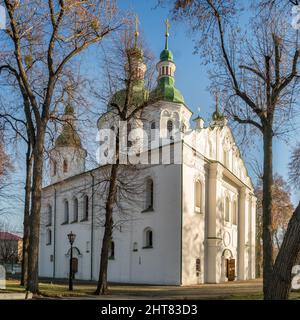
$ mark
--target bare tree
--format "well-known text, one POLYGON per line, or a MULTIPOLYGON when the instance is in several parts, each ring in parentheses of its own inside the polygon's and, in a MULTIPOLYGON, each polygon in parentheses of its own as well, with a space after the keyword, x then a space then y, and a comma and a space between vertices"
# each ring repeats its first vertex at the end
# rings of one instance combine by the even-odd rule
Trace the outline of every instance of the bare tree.
POLYGON ((197 47, 205 57, 207 62, 211 62, 215 67, 212 73, 214 85, 222 89, 225 99, 225 113, 240 124, 245 124, 254 128, 262 136, 264 157, 263 170, 263 248, 264 296, 266 300, 272 296, 273 254, 272 223, 273 147, 273 139, 289 130, 284 125, 288 122, 297 95, 299 74, 298 75, 299 48, 297 32, 290 27, 288 13, 277 15, 278 6, 266 7, 262 10, 255 10, 262 2, 256 1, 253 11, 254 18, 244 33, 234 22, 242 6, 242 2, 234 1, 206 0, 176 0, 173 9, 174 19, 188 18, 194 32, 200 31, 197 47))
POLYGON ((8 155, 6 153, 4 147, 4 142, 2 130, 0 130, 0 192, 3 187, 4 183, 3 182, 7 175, 11 166, 8 155))
POLYGON ((299 189, 300 185, 300 144, 298 144, 295 148, 292 153, 291 159, 289 165, 289 170, 290 182, 294 185, 296 189, 299 189))
POLYGON ((108 294, 107 274, 109 253, 110 246, 112 239, 112 233, 113 229, 116 225, 114 222, 114 213, 119 212, 123 212, 123 221, 130 218, 124 218, 126 210, 139 202, 138 196, 144 188, 141 177, 142 175, 138 167, 130 164, 126 165, 121 164, 119 155, 125 150, 121 148, 120 141, 125 141, 126 146, 126 154, 129 146, 128 135, 130 135, 130 130, 127 126, 135 126, 142 121, 141 113, 150 102, 147 86, 151 81, 147 82, 147 78, 151 75, 151 67, 145 79, 145 60, 151 61, 151 56, 147 56, 140 43, 138 43, 138 30, 136 29, 134 36, 131 29, 121 34, 119 42, 114 48, 113 61, 107 61, 107 78, 109 97, 108 112, 103 115, 104 118, 108 117, 115 134, 115 145, 113 145, 114 163, 109 165, 106 172, 107 180, 103 183, 105 199, 103 199, 105 215, 103 223, 104 225, 104 233, 102 244, 98 284, 95 294, 108 294), (120 125, 121 121, 127 124, 124 132, 120 125))
MULTIPOLYGON (((276 174, 273 179, 272 194, 273 195, 272 212, 273 219, 272 224, 272 231, 274 246, 274 256, 276 257, 280 249, 282 241, 287 229, 288 223, 293 213, 294 209, 290 196, 290 189, 286 181, 280 176, 276 174)), ((260 272, 262 264, 261 244, 262 242, 262 206, 263 195, 262 180, 259 180, 259 182, 255 189, 255 194, 257 198, 257 261, 256 259, 257 267, 257 272, 260 277, 260 272)))
POLYGON ((41 196, 43 169, 43 156, 46 128, 52 113, 55 102, 63 88, 64 83, 74 67, 70 62, 73 58, 81 53, 87 48, 93 44, 101 42, 103 38, 119 27, 120 21, 117 15, 115 1, 103 0, 84 2, 79 2, 74 0, 22 1, 5 0, 0 2, 6 7, 8 18, 8 25, 1 42, 2 48, 0 70, 6 71, 8 77, 13 78, 24 101, 28 99, 29 103, 25 111, 26 122, 33 145, 32 151, 33 155, 30 218, 29 255, 28 268, 28 280, 27 289, 34 293, 38 292, 38 261, 41 196))
MULTIPOLYGON (((13 108, 10 108, 8 113, 6 105, 6 107, 2 105, 1 107, 0 118, 4 123, 9 125, 9 127, 13 132, 15 140, 22 139, 26 146, 25 181, 24 205, 23 224, 23 235, 22 258, 22 266, 21 279, 20 284, 25 287, 27 283, 28 273, 28 253, 29 239, 30 223, 29 219, 30 213, 30 194, 32 182, 32 167, 33 157, 32 150, 33 146, 30 133, 29 128, 26 124, 26 120, 21 119, 17 118, 19 112, 13 108)), ((30 108, 28 99, 24 95, 23 107, 24 111, 30 108)))
MULTIPOLYGON (((11 163, 11 160, 6 151, 4 145, 4 127, 5 127, 3 123, 0 118, 1 123, 0 132, 0 200, 3 204, 7 198, 7 193, 10 186, 9 177, 10 173, 13 171, 13 167, 11 163)), ((3 215, 7 215, 9 212, 8 208, 7 208, 3 206, 0 209, 0 216, 3 215)))

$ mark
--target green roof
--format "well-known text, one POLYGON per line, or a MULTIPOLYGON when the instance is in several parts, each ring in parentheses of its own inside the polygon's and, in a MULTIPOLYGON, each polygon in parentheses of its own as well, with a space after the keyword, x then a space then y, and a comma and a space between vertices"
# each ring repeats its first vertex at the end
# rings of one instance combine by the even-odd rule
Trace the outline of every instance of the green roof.
POLYGON ((65 110, 64 114, 67 115, 74 115, 74 109, 71 104, 68 103, 66 107, 65 106, 65 110))
POLYGON ((159 79, 157 87, 151 93, 150 99, 155 100, 164 100, 172 102, 180 103, 184 103, 184 99, 182 95, 178 89, 174 86, 175 81, 172 77, 166 76, 168 77, 163 77, 159 79))
MULTIPOLYGON (((139 80, 134 83, 133 88, 132 101, 131 105, 136 106, 136 107, 142 105, 148 100, 149 96, 149 91, 145 89, 144 82, 143 80, 139 80)), ((111 99, 109 103, 108 110, 110 110, 113 108, 112 104, 114 104, 118 105, 120 109, 123 109, 124 107, 126 96, 126 89, 122 89, 114 94, 111 99)))
MULTIPOLYGON (((159 78, 158 83, 156 88, 152 91, 150 96, 151 100, 163 100, 178 103, 184 103, 184 99, 181 93, 175 86, 175 82, 174 77, 170 76, 163 76, 159 78)), ((169 50, 168 45, 168 41, 169 33, 168 35, 168 30, 167 28, 166 35, 165 49, 161 52, 160 57, 160 62, 167 61, 169 61, 173 63, 173 55, 171 51, 169 50)))
POLYGON ((223 120, 224 118, 224 117, 218 110, 218 109, 213 113, 212 118, 212 120, 215 121, 223 120))
POLYGON ((65 123, 62 132, 58 137, 56 140, 55 145, 55 147, 76 147, 80 148, 81 146, 81 140, 78 134, 71 124, 67 123, 65 123))
POLYGON ((144 56, 143 51, 141 48, 137 47, 135 47, 127 49, 127 54, 134 58, 135 59, 137 59, 139 61, 143 61, 144 56))
POLYGON ((173 55, 171 51, 167 49, 165 49, 161 52, 160 56, 160 60, 163 61, 173 61, 173 55))

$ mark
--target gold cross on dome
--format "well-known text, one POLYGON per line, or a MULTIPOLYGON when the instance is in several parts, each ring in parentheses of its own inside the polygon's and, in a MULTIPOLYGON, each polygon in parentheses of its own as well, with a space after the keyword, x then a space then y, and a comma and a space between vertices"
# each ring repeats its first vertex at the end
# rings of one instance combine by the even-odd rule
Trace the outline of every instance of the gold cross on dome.
POLYGON ((135 47, 137 47, 137 43, 139 35, 138 27, 139 23, 139 20, 137 14, 135 17, 135 47))
POLYGON ((138 29, 139 21, 137 14, 135 17, 135 32, 138 33, 138 29))
POLYGON ((167 17, 165 21, 166 29, 166 36, 170 35, 169 34, 169 28, 170 26, 168 18, 167 17))

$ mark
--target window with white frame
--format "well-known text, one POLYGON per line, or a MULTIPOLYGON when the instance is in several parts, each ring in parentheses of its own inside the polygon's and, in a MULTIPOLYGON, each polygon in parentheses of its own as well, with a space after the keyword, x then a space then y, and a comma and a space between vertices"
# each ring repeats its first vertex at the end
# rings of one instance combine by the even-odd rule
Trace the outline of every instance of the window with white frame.
POLYGON ((66 224, 69 222, 69 204, 68 200, 64 200, 64 219, 63 223, 66 224))
POLYGON ((133 144, 131 140, 129 138, 130 134, 132 130, 132 127, 130 123, 127 123, 127 147, 130 148, 131 148, 133 144))
POLYGON ((153 232, 151 228, 146 228, 144 231, 144 247, 142 248, 153 248, 153 232))
POLYGON ((154 121, 151 123, 150 130, 150 139, 151 141, 155 140, 155 136, 156 132, 155 130, 156 128, 156 124, 154 121))
POLYGON ((75 197, 73 200, 73 222, 77 222, 78 220, 78 199, 75 197))
POLYGON ((150 178, 148 178, 146 182, 146 197, 145 210, 143 211, 153 211, 154 199, 154 187, 153 180, 150 178))
POLYGON ((85 195, 83 199, 83 214, 82 221, 84 221, 88 220, 89 214, 89 199, 88 195, 85 195))
POLYGON ((167 137, 168 139, 173 140, 173 122, 172 120, 168 120, 167 123, 167 137))

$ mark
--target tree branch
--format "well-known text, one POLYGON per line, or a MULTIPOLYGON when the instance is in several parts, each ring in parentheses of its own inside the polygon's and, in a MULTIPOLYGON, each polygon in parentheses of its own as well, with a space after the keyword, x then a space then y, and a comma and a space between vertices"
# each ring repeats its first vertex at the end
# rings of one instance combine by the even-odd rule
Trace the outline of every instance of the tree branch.
POLYGON ((256 121, 249 118, 247 119, 242 119, 236 115, 233 115, 233 120, 241 124, 249 124, 253 125, 257 128, 262 132, 263 132, 263 128, 262 125, 261 125, 257 122, 256 121))

